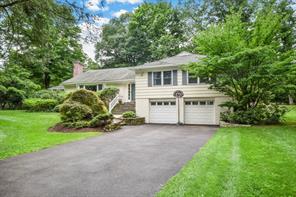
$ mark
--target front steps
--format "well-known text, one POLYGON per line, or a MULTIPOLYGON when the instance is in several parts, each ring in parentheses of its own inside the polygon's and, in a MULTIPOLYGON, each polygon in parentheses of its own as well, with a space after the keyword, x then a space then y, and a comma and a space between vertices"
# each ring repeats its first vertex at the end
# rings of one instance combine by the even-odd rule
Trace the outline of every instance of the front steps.
POLYGON ((128 111, 135 111, 135 102, 127 102, 125 103, 119 103, 113 108, 112 113, 112 114, 116 115, 120 115, 125 112, 128 111))

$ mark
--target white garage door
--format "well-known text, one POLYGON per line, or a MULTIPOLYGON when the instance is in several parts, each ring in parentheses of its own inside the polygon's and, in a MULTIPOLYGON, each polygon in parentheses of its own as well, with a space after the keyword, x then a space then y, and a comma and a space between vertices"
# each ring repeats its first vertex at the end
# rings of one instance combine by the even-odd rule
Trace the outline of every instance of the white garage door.
POLYGON ((150 101, 150 123, 168 123, 173 124, 177 123, 177 111, 176 102, 171 100, 162 100, 160 101, 150 101))
POLYGON ((185 100, 185 124, 215 124, 215 114, 214 101, 212 100, 185 100))

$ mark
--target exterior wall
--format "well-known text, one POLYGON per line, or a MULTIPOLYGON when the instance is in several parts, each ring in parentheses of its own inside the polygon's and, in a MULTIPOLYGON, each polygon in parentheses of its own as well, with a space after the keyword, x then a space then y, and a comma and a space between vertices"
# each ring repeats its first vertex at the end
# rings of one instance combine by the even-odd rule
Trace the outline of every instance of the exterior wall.
MULTIPOLYGON (((182 90, 184 94, 183 98, 179 99, 179 112, 180 122, 184 124, 184 100, 189 98, 210 99, 214 100, 215 106, 215 115, 216 113, 215 122, 218 126, 220 118, 220 112, 224 110, 217 106, 229 98, 214 90, 210 90, 208 85, 204 84, 182 85, 182 71, 179 69, 177 74, 178 78, 178 85, 176 86, 171 85, 163 86, 156 86, 148 87, 148 71, 137 71, 135 79, 136 87, 136 112, 138 116, 145 117, 147 123, 149 123, 149 100, 154 99, 152 100, 159 99, 174 99, 173 93, 177 90, 182 90)), ((163 69, 157 69, 151 71, 163 71, 163 69)), ((168 70, 173 70, 171 69, 165 69, 168 70)), ((176 98, 176 103, 178 102, 176 98)))
POLYGON ((117 84, 113 83, 106 83, 102 86, 105 87, 115 87, 119 89, 119 95, 121 98, 123 103, 124 102, 129 102, 128 97, 128 84, 130 83, 126 82, 124 83, 117 84))

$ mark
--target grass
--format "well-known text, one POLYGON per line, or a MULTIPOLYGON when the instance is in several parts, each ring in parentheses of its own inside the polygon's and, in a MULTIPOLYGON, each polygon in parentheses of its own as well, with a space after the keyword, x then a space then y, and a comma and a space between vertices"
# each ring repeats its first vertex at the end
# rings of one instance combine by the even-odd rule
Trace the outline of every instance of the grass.
POLYGON ((296 179, 296 123, 296 108, 295 107, 285 115, 286 125, 270 126, 262 126, 246 128, 221 128, 205 146, 194 156, 192 160, 185 165, 178 174, 171 178, 168 182, 156 196, 159 197, 181 197, 186 196, 190 197, 201 196, 223 196, 227 197, 232 196, 296 196, 296 189, 295 185, 296 179))
POLYGON ((4 159, 10 157, 21 154, 35 151, 56 145, 77 140, 84 139, 88 137, 94 136, 99 134, 95 132, 71 133, 66 133, 48 132, 47 129, 52 126, 59 121, 59 115, 56 113, 33 113, 21 111, 10 111, 0 111, 0 159, 4 159))

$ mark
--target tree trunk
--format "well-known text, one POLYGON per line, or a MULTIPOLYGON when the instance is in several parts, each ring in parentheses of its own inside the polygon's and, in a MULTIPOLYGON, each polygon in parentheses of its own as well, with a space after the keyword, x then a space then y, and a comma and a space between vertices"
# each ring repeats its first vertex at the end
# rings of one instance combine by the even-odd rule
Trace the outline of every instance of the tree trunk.
POLYGON ((45 89, 48 89, 50 84, 50 76, 48 72, 44 73, 44 85, 45 89))
POLYGON ((293 105, 294 103, 293 97, 290 95, 288 95, 289 101, 289 105, 293 105))

